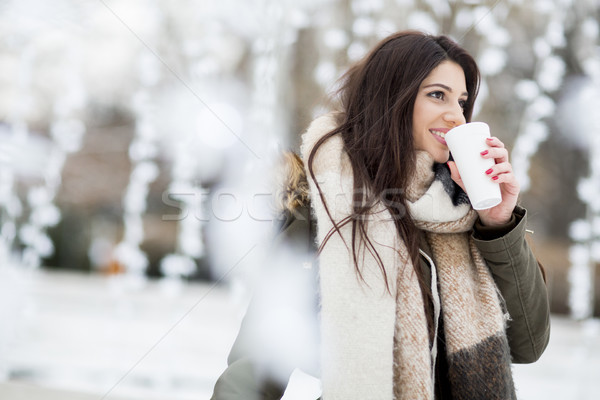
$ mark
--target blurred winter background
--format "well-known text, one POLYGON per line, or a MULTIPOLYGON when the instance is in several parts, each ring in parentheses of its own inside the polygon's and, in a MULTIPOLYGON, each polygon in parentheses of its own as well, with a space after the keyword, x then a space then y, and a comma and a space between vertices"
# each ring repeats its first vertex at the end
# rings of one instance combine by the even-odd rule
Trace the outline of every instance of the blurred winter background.
MULTIPOLYGON (((529 211, 532 246, 546 269, 553 315, 553 333, 550 347, 537 364, 514 367, 520 399, 596 399, 600 397, 600 83, 599 1, 595 0, 117 0, 0 0, 0 399, 208 399, 239 327, 252 287, 259 279, 267 252, 270 222, 268 177, 275 168, 269 163, 282 149, 298 147, 300 135, 312 118, 324 111, 324 101, 342 71, 380 38, 407 27, 452 36, 476 56, 484 75, 474 120, 486 121, 512 151, 512 162, 523 187, 522 203, 529 211)), ((286 398, 298 398, 315 383, 300 375, 286 398)))

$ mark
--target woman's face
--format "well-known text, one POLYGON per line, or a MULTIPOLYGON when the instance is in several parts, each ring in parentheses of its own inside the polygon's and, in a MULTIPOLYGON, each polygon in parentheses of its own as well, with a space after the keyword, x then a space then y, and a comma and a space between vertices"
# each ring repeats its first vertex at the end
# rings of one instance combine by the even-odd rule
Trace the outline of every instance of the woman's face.
POLYGON ((449 151, 444 136, 451 129, 466 122, 463 113, 463 109, 468 97, 464 72, 458 64, 452 61, 444 61, 433 70, 424 80, 421 84, 415 100, 413 115, 413 136, 416 149, 426 151, 439 163, 446 163, 449 158, 449 151))

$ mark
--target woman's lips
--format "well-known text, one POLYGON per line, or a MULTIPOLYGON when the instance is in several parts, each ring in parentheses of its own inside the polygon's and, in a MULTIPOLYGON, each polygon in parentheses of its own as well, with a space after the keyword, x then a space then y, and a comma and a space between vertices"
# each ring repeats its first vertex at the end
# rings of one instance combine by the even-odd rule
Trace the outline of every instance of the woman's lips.
POLYGON ((439 142, 445 146, 447 146, 447 144, 445 140, 445 136, 448 131, 448 129, 430 129, 430 131, 435 139, 439 142))

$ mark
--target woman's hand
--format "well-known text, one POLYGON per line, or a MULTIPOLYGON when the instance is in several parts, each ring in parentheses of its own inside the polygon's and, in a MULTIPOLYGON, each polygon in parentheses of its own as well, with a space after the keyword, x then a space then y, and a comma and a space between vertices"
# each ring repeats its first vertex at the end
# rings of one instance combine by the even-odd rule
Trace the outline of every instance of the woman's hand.
MULTIPOLYGON (((490 158, 494 159, 496 164, 486 172, 489 178, 500 184, 502 198, 502 202, 493 208, 477 211, 483 225, 490 226, 498 226, 503 225, 509 222, 513 211, 517 203, 520 188, 508 159, 508 152, 501 141, 495 137, 486 139, 489 149, 481 153, 482 158, 490 158)), ((447 163, 450 169, 452 178, 464 191, 465 188, 455 163, 451 161, 447 163)))

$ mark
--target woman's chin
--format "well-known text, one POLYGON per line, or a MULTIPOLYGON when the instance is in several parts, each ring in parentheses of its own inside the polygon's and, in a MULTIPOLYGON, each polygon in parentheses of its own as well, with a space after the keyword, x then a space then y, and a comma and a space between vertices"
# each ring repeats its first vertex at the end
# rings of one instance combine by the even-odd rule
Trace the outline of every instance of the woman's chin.
POLYGON ((433 157, 435 162, 441 164, 446 163, 449 159, 450 154, 448 150, 444 151, 441 151, 429 152, 432 157, 433 157))

